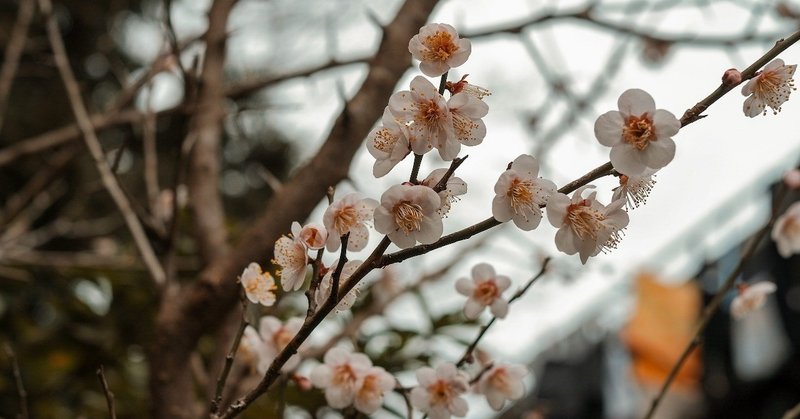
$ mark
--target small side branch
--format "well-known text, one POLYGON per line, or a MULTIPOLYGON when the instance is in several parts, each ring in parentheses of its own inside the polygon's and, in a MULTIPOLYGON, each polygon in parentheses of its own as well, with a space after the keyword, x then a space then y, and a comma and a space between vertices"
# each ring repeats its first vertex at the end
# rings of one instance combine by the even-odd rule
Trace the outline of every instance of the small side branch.
POLYGON ((109 417, 112 419, 116 419, 114 395, 110 389, 104 374, 104 369, 102 365, 97 369, 96 373, 103 389, 107 404, 109 413, 109 417))
POLYGON ((27 392, 25 390, 17 357, 12 347, 9 343, 5 343, 4 348, 11 365, 19 400, 20 407, 19 405, 20 412, 18 416, 21 419, 28 419, 29 417, 27 402, 27 392))
POLYGON ((243 334, 248 324, 246 317, 246 301, 243 299, 242 318, 233 342, 229 351, 225 358, 225 362, 222 370, 217 380, 214 397, 211 402, 210 411, 212 415, 217 415, 220 411, 222 399, 222 394, 228 377, 234 361, 235 355, 240 345, 243 334))

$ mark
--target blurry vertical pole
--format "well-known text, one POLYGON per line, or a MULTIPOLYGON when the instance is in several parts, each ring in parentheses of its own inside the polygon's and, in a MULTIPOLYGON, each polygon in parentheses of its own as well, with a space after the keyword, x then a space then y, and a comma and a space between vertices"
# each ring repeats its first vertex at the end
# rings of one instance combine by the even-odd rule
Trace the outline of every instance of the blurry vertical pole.
MULTIPOLYGON (((151 373, 150 388, 152 400, 152 418, 184 418, 192 415, 194 392, 189 371, 190 356, 201 336, 216 331, 238 300, 239 290, 235 278, 251 261, 271 258, 275 241, 289 230, 292 221, 305 219, 326 195, 327 189, 347 177, 352 159, 363 144, 364 139, 381 115, 398 81, 409 68, 411 63, 408 42, 426 22, 438 0, 408 0, 400 8, 394 19, 383 28, 383 37, 375 54, 369 61, 369 69, 365 80, 359 90, 346 104, 317 153, 288 180, 263 207, 263 211, 241 236, 225 257, 212 256, 196 281, 175 288, 162 299, 155 325, 154 338, 149 352, 151 373)), ((220 31, 220 16, 213 15, 223 2, 217 1, 212 7, 209 18, 209 33, 214 26, 220 31)), ((200 101, 211 92, 200 92, 200 101)), ((214 184, 201 186, 217 189, 215 178, 214 184)), ((217 251, 212 247, 205 247, 208 252, 217 251)), ((208 405, 208 400, 203 400, 202 408, 208 405)), ((195 125, 193 131, 200 127, 195 125)))
MULTIPOLYGON (((193 215, 195 237, 199 245, 203 265, 210 265, 228 253, 227 233, 225 227, 225 217, 222 199, 219 189, 220 159, 220 144, 225 114, 224 67, 227 36, 226 28, 230 13, 237 0, 215 0, 208 13, 208 28, 205 34, 205 51, 200 86, 189 131, 186 140, 191 150, 187 176, 190 204, 193 215)), ((196 341, 183 337, 179 330, 175 330, 168 342, 157 342, 150 354, 150 374, 152 416, 156 418, 184 418, 195 417, 199 412, 198 408, 206 403, 196 400, 191 373, 187 363, 196 341)), ((183 286, 172 280, 162 298, 157 320, 158 324, 168 328, 176 323, 170 315, 175 312, 165 307, 175 306, 184 296, 183 286)))

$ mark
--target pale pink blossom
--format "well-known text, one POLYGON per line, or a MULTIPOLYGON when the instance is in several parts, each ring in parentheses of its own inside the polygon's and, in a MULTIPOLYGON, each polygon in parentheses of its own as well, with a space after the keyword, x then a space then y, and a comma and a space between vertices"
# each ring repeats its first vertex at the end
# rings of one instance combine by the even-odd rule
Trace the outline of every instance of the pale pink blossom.
MULTIPOLYGON (((259 328, 259 333, 264 345, 262 362, 260 362, 258 371, 263 374, 275 358, 289 343, 300 330, 304 322, 303 317, 293 317, 289 319, 284 323, 277 318, 272 316, 265 316, 260 319, 259 328)), ((284 372, 293 370, 299 365, 301 358, 297 353, 286 362, 282 368, 284 372)))
POLYGON ((346 407, 352 404, 359 388, 357 385, 360 377, 372 367, 372 363, 368 357, 361 353, 354 353, 350 350, 343 347, 334 347, 327 351, 324 357, 324 363, 314 368, 310 374, 310 378, 315 387, 324 389, 326 401, 331 407, 339 409, 346 407))
MULTIPOLYGON (((489 108, 487 104, 476 97, 463 92, 453 95, 447 102, 448 108, 452 117, 453 129, 457 142, 466 146, 475 146, 480 144, 486 136, 486 128, 485 124, 482 120, 488 113, 489 108)), ((440 154, 444 160, 451 160, 457 156, 460 149, 460 145, 458 145, 457 151, 455 146, 447 146, 439 148, 440 154), (442 149, 449 150, 455 150, 455 154, 442 155, 442 149)))
POLYGON ((375 209, 374 216, 375 227, 377 231, 388 236, 391 241, 401 248, 408 248, 419 242, 423 244, 431 244, 441 237, 443 230, 442 220, 437 211, 441 206, 441 200, 438 194, 427 186, 402 184, 390 187, 381 197, 380 205, 375 209))
MULTIPOLYGON (((322 305, 330 297, 331 289, 333 282, 333 274, 339 262, 337 259, 331 266, 321 281, 315 295, 315 300, 318 306, 322 305)), ((362 262, 358 260, 346 261, 343 267, 339 282, 341 290, 342 284, 346 283, 346 280, 355 272, 362 262)), ((358 288, 356 287, 346 294, 338 304, 336 310, 341 311, 348 310, 355 302, 357 298, 357 292, 358 288)))
POLYGON ((375 199, 367 198, 362 198, 361 194, 355 192, 346 195, 338 201, 334 201, 326 210, 323 216, 323 223, 328 232, 327 243, 327 250, 332 251, 338 250, 341 244, 341 236, 350 233, 347 249, 351 251, 359 251, 367 246, 369 235, 367 223, 371 221, 374 210, 378 203, 375 199))
POLYGON ((460 39, 456 29, 447 24, 431 23, 422 27, 417 35, 413 36, 409 43, 408 48, 413 57, 420 61, 420 71, 430 77, 436 77, 445 73, 451 68, 457 67, 465 63, 471 53, 471 44, 468 39, 460 39))
POLYGON ((482 375, 477 385, 478 390, 481 394, 485 395, 489 404, 494 410, 499 411, 503 408, 506 400, 512 401, 520 399, 524 394, 524 386, 522 380, 528 373, 527 369, 523 366, 519 365, 498 364, 491 368, 482 375))
POLYGON ((666 166, 675 156, 675 143, 671 137, 678 133, 681 126, 680 121, 671 113, 662 109, 656 109, 654 100, 648 93, 640 89, 630 89, 622 93, 618 101, 619 111, 610 111, 602 115, 596 120, 594 129, 596 137, 601 144, 611 147, 610 158, 612 165, 618 172, 630 176, 642 175, 648 168, 656 170, 666 166))
POLYGON ((274 279, 269 272, 263 272, 259 264, 254 262, 248 265, 240 276, 240 281, 245 291, 246 296, 251 302, 267 306, 272 306, 276 300, 275 291, 276 287, 274 279))
POLYGON ((303 242, 285 236, 281 236, 276 242, 274 248, 274 253, 275 257, 273 263, 278 264, 281 268, 278 272, 281 278, 281 284, 284 291, 298 290, 302 287, 305 280, 308 262, 307 248, 303 242))
POLYGON ((482 100, 484 97, 492 95, 488 89, 467 82, 466 78, 470 75, 466 74, 457 82, 446 82, 446 89, 453 95, 463 92, 482 100))
POLYGON ((767 281, 763 281, 752 285, 740 284, 738 288, 738 294, 731 303, 731 313, 735 318, 740 319, 752 312, 762 307, 766 301, 768 295, 774 293, 777 288, 774 283, 767 281))
POLYGON ((516 158, 512 163, 510 168, 501 174, 494 188, 496 195, 492 203, 492 213, 495 219, 501 222, 512 220, 517 227, 526 231, 535 229, 540 223, 542 216, 541 206, 545 206, 550 196, 556 191, 555 184, 551 181, 538 177, 539 166, 537 160, 533 156, 523 154, 516 158))
POLYGON ((360 375, 356 383, 356 391, 354 399, 354 407, 361 412, 371 416, 382 406, 385 393, 395 388, 395 380, 393 376, 380 367, 372 366, 360 375))
MULTIPOLYGON (((467 191, 467 184, 461 179, 454 176, 449 176, 445 189, 444 189, 438 193, 441 200, 441 205, 437 212, 441 217, 445 217, 450 210, 453 202, 458 201, 459 200, 458 196, 465 194, 467 191)), ((434 188, 441 180, 446 173, 448 169, 442 168, 433 170, 421 183, 421 184, 430 188, 434 188)))
POLYGON ((625 204, 625 200, 619 199, 606 206, 595 200, 596 192, 592 191, 588 197, 582 198, 583 190, 594 186, 584 186, 575 191, 571 199, 564 194, 556 193, 550 199, 547 205, 547 213, 549 222, 559 229, 556 234, 555 241, 558 250, 570 255, 579 253, 581 262, 585 264, 589 257, 594 256, 601 252, 615 248, 620 238, 621 230, 626 227, 629 221, 628 215, 622 208, 625 204))
POLYGON ((461 397, 469 388, 468 378, 465 373, 461 372, 452 363, 445 363, 438 366, 435 370, 428 367, 423 367, 417 370, 416 374, 419 385, 412 389, 410 396, 411 404, 421 411, 427 413, 430 419, 448 419, 452 416, 461 417, 465 416, 468 410, 468 405, 465 399, 461 397))
POLYGON ((794 84, 793 75, 796 69, 796 65, 785 65, 782 59, 777 58, 768 64, 759 74, 754 77, 743 87, 742 92, 743 96, 750 96, 744 101, 743 110, 746 116, 750 117, 754 117, 762 113, 766 115, 766 106, 772 108, 774 114, 777 114, 781 109, 782 104, 788 100, 791 93, 795 89, 794 84))
POLYGON ((381 177, 387 174, 401 161, 411 152, 410 134, 408 128, 405 123, 396 119, 387 106, 384 111, 382 119, 382 125, 374 129, 369 135, 366 142, 368 151, 376 160, 373 167, 373 175, 376 177, 381 177))
POLYGON ((421 76, 416 76, 410 84, 410 91, 400 91, 395 93, 390 97, 388 106, 392 114, 399 120, 410 123, 408 127, 410 144, 414 154, 423 155, 435 147, 444 160, 451 160, 456 157, 460 149, 460 144, 457 140, 453 125, 453 117, 448 107, 447 101, 427 79, 421 76))
POLYGON ((315 250, 322 249, 325 245, 327 238, 327 232, 325 227, 317 223, 310 223, 302 227, 298 222, 293 222, 291 228, 294 239, 304 244, 308 249, 315 250))
POLYGON ((779 254, 784 258, 788 258, 795 254, 800 253, 800 202, 796 202, 789 207, 776 221, 771 232, 771 237, 776 243, 779 254))
POLYGON ((631 176, 623 175, 619 176, 619 186, 613 190, 612 201, 623 199, 626 204, 626 208, 630 210, 644 204, 649 196, 652 189, 656 182, 654 174, 645 174, 638 176, 631 176))
POLYGON ((272 360, 267 352, 264 342, 256 329, 249 325, 244 330, 238 349, 241 353, 240 359, 246 364, 251 367, 251 370, 259 371, 263 374, 267 369, 272 360))
POLYGON ((468 297, 464 307, 464 315, 469 319, 476 319, 485 308, 490 307, 491 314, 498 318, 504 318, 508 311, 508 301, 502 297, 502 293, 511 286, 511 280, 506 276, 496 274, 494 268, 490 265, 485 263, 481 263, 474 266, 471 271, 472 279, 464 278, 460 278, 456 281, 455 286, 456 290, 461 294, 468 297))

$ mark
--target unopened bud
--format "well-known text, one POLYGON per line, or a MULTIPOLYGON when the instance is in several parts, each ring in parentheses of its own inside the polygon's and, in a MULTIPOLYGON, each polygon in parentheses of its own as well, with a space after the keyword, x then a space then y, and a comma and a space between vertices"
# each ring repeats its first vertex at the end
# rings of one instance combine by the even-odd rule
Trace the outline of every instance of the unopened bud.
POLYGON ((297 374, 293 374, 295 375, 292 375, 292 379, 296 384, 298 388, 302 391, 308 391, 312 389, 312 384, 309 378, 297 374))
POLYGON ((742 76, 741 72, 734 68, 732 68, 725 71, 722 77, 722 82, 726 85, 733 86, 737 85, 742 82, 742 76))

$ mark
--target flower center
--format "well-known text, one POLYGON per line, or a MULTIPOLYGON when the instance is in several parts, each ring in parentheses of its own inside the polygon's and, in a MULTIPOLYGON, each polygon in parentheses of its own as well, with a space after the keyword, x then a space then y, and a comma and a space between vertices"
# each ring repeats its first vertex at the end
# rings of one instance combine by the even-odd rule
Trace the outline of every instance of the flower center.
POLYGON ((424 216, 422 209, 420 205, 405 201, 403 201, 394 206, 393 211, 395 222, 401 230, 402 230, 407 234, 413 231, 421 231, 421 221, 423 220, 424 216))
POLYGON ((430 395, 430 403, 433 405, 441 404, 448 405, 450 401, 454 396, 453 391, 450 386, 445 380, 439 380, 428 388, 430 395))
POLYGON ((426 37, 422 42, 427 48, 423 55, 425 60, 434 61, 445 61, 459 49, 458 45, 455 43, 451 34, 446 32, 438 31, 431 35, 426 37))
POLYGON ((763 72, 758 78, 754 90, 756 96, 760 97, 768 105, 776 111, 780 110, 780 106, 787 101, 792 90, 794 90, 794 80, 774 70, 769 70, 763 72))
POLYGON ((443 118, 443 113, 436 100, 430 99, 432 100, 425 100, 418 102, 418 110, 416 120, 427 126, 434 126, 443 118))
POLYGON ((602 227, 602 222, 605 218, 602 213, 592 208, 586 199, 576 204, 570 204, 567 208, 567 213, 566 217, 568 222, 573 230, 581 240, 589 238, 597 240, 598 233, 602 227))
POLYGON ((294 336, 294 335, 287 330, 283 327, 282 327, 273 334, 273 340, 280 351, 287 346, 294 336))
POLYGON ((792 217, 787 217, 781 229, 783 234, 788 237, 800 237, 800 223, 796 218, 792 217))
POLYGON ((357 223, 358 219, 357 213, 356 209, 352 206, 346 206, 338 211, 334 219, 334 227, 342 236, 346 233, 357 223))
POLYGON ((523 180, 516 178, 512 180, 512 181, 507 193, 510 200, 512 209, 515 214, 523 214, 527 212, 531 212, 538 206, 534 201, 534 188, 533 181, 529 179, 523 180))
POLYGON ((472 119, 459 112, 453 111, 450 113, 453 117, 453 128, 458 139, 463 142, 473 141, 477 139, 473 134, 479 127, 479 124, 472 119))
POLYGON ((358 390, 358 394, 360 398, 365 399, 374 399, 379 397, 380 391, 378 385, 378 381, 376 376, 372 375, 367 375, 363 381, 362 387, 358 390))
POLYGON ((349 387, 353 386, 356 380, 356 374, 348 363, 334 367, 334 374, 332 379, 333 385, 338 387, 345 386, 349 387))
POLYGON ((318 246, 324 243, 321 232, 315 228, 309 228, 302 231, 300 239, 310 247, 313 246, 318 246))
POLYGON ((634 146, 638 150, 644 150, 649 144, 649 142, 656 140, 655 128, 652 121, 646 114, 642 114, 640 117, 633 116, 629 116, 623 128, 622 137, 623 141, 634 146))
POLYGON ((373 143, 376 149, 387 153, 392 151, 393 148, 398 139, 388 128, 383 128, 376 132, 376 134, 373 143))
POLYGON ((481 283, 476 287, 473 293, 473 297, 477 300, 484 305, 490 305, 500 294, 498 289, 494 280, 493 279, 481 283))

